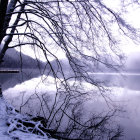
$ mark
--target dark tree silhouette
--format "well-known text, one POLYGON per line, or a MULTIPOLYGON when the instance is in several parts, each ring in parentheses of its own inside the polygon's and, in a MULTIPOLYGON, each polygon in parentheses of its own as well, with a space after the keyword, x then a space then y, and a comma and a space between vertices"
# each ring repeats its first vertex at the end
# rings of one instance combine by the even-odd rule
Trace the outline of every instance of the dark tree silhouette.
POLYGON ((3 33, 3 29, 5 20, 6 12, 7 8, 8 0, 4 1, 1 1, 0 4, 0 42, 1 42, 3 38, 3 34, 1 33, 3 33))
POLYGON ((46 66, 43 71, 47 76, 50 75, 54 78, 54 82, 57 91, 54 98, 50 104, 46 94, 40 99, 38 95, 37 95, 40 100, 43 109, 44 103, 46 107, 46 113, 44 113, 46 120, 45 128, 55 137, 66 139, 107 139, 112 140, 120 138, 122 130, 118 127, 110 127, 110 119, 116 114, 116 107, 114 110, 103 115, 99 114, 97 115, 93 114, 88 120, 84 119, 83 107, 86 100, 98 91, 107 104, 111 101, 106 94, 106 88, 101 81, 99 81, 92 76, 91 73, 96 72, 98 67, 105 69, 113 69, 117 70, 123 57, 118 45, 119 37, 115 36, 120 34, 136 40, 138 37, 137 30, 129 25, 121 16, 122 11, 118 12, 113 11, 111 8, 107 7, 103 1, 99 0, 9 0, 8 5, 6 0, 1 0, 0 7, 0 45, 0 64, 3 61, 6 51, 17 47, 32 47, 36 55, 38 49, 43 52, 46 59, 46 66), (66 57, 68 70, 65 65, 63 64, 55 53, 56 50, 63 52, 66 57), (91 92, 85 90, 86 87, 83 88, 83 83, 88 83, 92 87, 96 89, 91 92), (55 65, 49 59, 55 59, 55 65), (62 125, 66 120, 65 127, 62 125))

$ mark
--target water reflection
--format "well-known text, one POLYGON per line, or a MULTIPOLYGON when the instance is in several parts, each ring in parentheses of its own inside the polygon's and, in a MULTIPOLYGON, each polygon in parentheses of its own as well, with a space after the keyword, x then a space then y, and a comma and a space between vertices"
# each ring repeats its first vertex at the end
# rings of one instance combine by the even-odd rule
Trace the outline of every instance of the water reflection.
MULTIPOLYGON (((127 113, 125 114, 125 118, 119 119, 119 122, 125 127, 126 139, 135 137, 133 138, 139 139, 140 135, 139 133, 140 129, 139 125, 140 119, 139 120, 140 113, 140 109, 138 108, 139 104, 140 96, 140 74, 136 73, 105 73, 90 73, 91 77, 98 81, 102 81, 105 87, 106 86, 112 88, 112 92, 117 96, 115 96, 116 101, 120 101, 118 102, 126 109, 127 113), (131 125, 130 123, 131 120, 131 125)), ((0 82, 2 85, 3 91, 5 98, 9 100, 10 104, 11 103, 19 109, 23 102, 26 102, 29 97, 36 92, 39 93, 46 93, 50 95, 53 95, 55 91, 55 87, 54 84, 50 83, 44 83, 39 85, 39 83, 41 79, 40 72, 38 68, 39 67, 30 68, 26 68, 30 66, 25 63, 23 63, 26 67, 23 68, 21 73, 17 74, 0 74, 0 82)), ((35 100, 28 106, 27 107, 25 112, 30 112, 34 110, 39 110, 39 105, 40 101, 36 101, 35 102, 36 98, 34 98, 35 100), (38 106, 35 105, 37 104, 38 106)), ((95 103, 95 101, 93 101, 91 105, 88 105, 88 110, 90 106, 93 107, 93 106, 97 109, 95 110, 99 110, 101 109, 101 105, 102 103, 102 108, 104 108, 104 104, 99 101, 95 103)), ((53 77, 49 76, 48 78, 51 82, 52 78, 53 77)), ((28 60, 32 60, 28 58, 23 61, 27 62, 25 61, 28 60)), ((19 69, 19 65, 16 65, 16 69, 18 67, 19 69)), ((9 61, 9 57, 7 60, 9 61)))
MULTIPOLYGON (((140 75, 138 74, 134 74, 122 73, 121 75, 118 73, 95 73, 90 75, 97 80, 105 81, 104 82, 105 84, 112 89, 112 93, 116 96, 114 96, 115 101, 124 107, 124 108, 127 112, 124 114, 123 118, 118 118, 118 121, 122 124, 125 129, 124 131, 125 135, 125 139, 134 138, 138 140, 140 136, 139 132, 140 130, 139 124, 140 120, 139 118, 140 114, 140 109, 138 108, 139 104, 140 94, 140 84, 139 86, 140 80, 140 75)), ((19 109, 23 102, 26 102, 30 96, 34 94, 35 92, 43 94, 43 93, 47 94, 52 95, 56 92, 54 84, 50 82, 54 80, 51 76, 47 77, 49 82, 42 83, 42 85, 40 82, 41 78, 36 72, 31 76, 28 75, 28 79, 24 74, 24 82, 22 81, 24 83, 20 83, 21 74, 14 74, 6 75, 6 79, 3 74, 2 77, 3 75, 3 85, 4 87, 4 84, 7 90, 4 91, 4 95, 6 99, 7 99, 15 106, 19 109), (16 85, 14 88, 11 88, 7 89, 8 87, 12 87, 11 84, 16 85), (39 76, 38 78, 31 78, 34 76, 39 76)), ((40 108, 39 104, 41 102, 35 98, 33 98, 28 106, 26 106, 25 112, 36 113, 40 108), (36 106, 35 108, 33 107, 36 106)), ((95 107, 96 111, 100 110, 105 107, 104 103, 99 100, 95 102, 95 100, 93 100, 93 102, 88 105, 88 109, 89 109, 93 110, 94 109, 89 107, 95 107)), ((29 71, 33 73, 33 70, 29 71)))
MULTIPOLYGON (((94 73, 89 75, 96 81, 99 81, 103 83, 105 86, 112 87, 112 86, 121 87, 133 90, 140 90, 140 74, 136 73, 137 74, 131 73, 94 73)), ((8 73, 2 74, 4 73, 0 73, 0 83, 2 86, 3 90, 5 90, 9 88, 13 87, 18 84, 20 84, 28 80, 32 80, 32 78, 39 77, 40 75, 40 70, 38 69, 23 69, 22 72, 18 73, 11 73, 13 74, 8 73)))
POLYGON ((5 90, 12 87, 16 86, 18 84, 22 84, 22 82, 24 82, 28 80, 31 80, 32 78, 40 76, 40 71, 37 69, 22 69, 22 73, 21 71, 18 73, 0 73, 0 83, 2 87, 3 90, 5 90))
POLYGON ((4 57, 4 63, 3 61, 0 65, 0 69, 3 70, 4 69, 13 70, 18 70, 21 72, 17 73, 0 73, 0 83, 2 86, 3 90, 5 90, 23 82, 27 80, 29 80, 35 77, 36 77, 40 76, 41 70, 43 70, 46 64, 38 60, 19 52, 17 50, 13 49, 8 49, 4 57))
POLYGON ((113 87, 112 86, 125 88, 133 90, 140 90, 140 74, 138 73, 93 73, 95 74, 90 74, 93 78, 99 81, 103 81, 104 85, 109 87, 113 87))

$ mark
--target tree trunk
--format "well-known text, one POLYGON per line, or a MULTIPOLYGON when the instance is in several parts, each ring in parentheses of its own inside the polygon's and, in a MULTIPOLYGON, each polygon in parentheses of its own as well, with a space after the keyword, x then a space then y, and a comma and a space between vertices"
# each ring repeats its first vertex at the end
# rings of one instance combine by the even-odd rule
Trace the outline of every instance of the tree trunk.
POLYGON ((0 45, 3 37, 3 30, 4 22, 6 14, 7 7, 8 1, 8 0, 1 0, 0 3, 0 45))

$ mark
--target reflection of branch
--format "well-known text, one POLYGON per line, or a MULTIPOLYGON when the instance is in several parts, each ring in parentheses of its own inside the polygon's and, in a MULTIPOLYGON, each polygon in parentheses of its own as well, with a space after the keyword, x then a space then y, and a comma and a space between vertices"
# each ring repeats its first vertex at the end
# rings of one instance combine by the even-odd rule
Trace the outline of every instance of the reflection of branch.
MULTIPOLYGON (((28 103, 30 100, 34 95, 34 94, 30 96, 24 103, 22 102, 22 106, 21 104, 20 107, 20 112, 23 106, 24 107, 27 103, 28 105, 28 103)), ((23 101, 23 99, 24 95, 23 93, 22 100, 23 101)))
POLYGON ((86 126, 77 121, 70 116, 64 111, 61 109, 62 112, 70 119, 79 125, 86 128, 86 127, 90 127, 88 126, 86 126))
POLYGON ((22 111, 22 107, 26 104, 23 105, 24 101, 24 98, 25 92, 23 92, 22 97, 22 99, 19 111, 21 112, 19 113, 23 113, 20 111, 22 111))

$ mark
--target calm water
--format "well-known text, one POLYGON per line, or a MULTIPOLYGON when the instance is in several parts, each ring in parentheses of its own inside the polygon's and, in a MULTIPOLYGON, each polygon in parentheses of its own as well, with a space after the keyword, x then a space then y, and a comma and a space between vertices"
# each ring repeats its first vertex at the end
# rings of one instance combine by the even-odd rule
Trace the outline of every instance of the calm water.
MULTIPOLYGON (((111 88, 113 93, 114 93, 115 97, 114 99, 121 105, 122 105, 127 112, 124 114, 122 118, 118 118, 119 124, 120 122, 123 126, 125 131, 126 138, 124 139, 128 140, 134 138, 136 139, 134 140, 139 140, 140 134, 140 116, 140 110, 139 106, 140 98, 140 74, 136 73, 137 74, 131 73, 122 73, 121 75, 118 73, 93 73, 95 74, 90 74, 91 76, 92 77, 98 81, 103 81, 105 86, 107 86, 111 88)), ((19 109, 19 107, 24 101, 25 103, 28 97, 29 97, 36 92, 43 93, 47 92, 48 94, 53 95, 55 91, 55 87, 52 82, 48 84, 47 82, 43 84, 40 83, 41 78, 38 73, 38 72, 31 70, 27 72, 29 73, 27 74, 23 73, 23 75, 19 74, 0 74, 0 82, 2 85, 5 98, 16 107, 19 109)), ((92 102, 88 104, 94 104, 89 106, 96 106, 96 109, 99 110, 104 107, 104 103, 102 103, 100 101, 96 102, 92 102), (100 104, 100 107, 97 108, 97 104, 100 104)), ((32 101, 30 108, 29 113, 32 109, 33 113, 40 107, 33 109, 34 106, 32 101)), ((52 77, 47 78, 51 81, 52 77)), ((37 101, 33 101, 36 103, 37 105, 37 101)))
MULTIPOLYGON (((113 87, 111 86, 123 87, 123 88, 125 87, 129 89, 136 90, 140 90, 140 74, 138 73, 93 73, 89 75, 97 81, 102 81, 105 86, 113 87)), ((13 87, 18 84, 20 84, 25 81, 30 80, 33 78, 41 76, 40 75, 38 70, 30 69, 24 69, 22 73, 16 74, 4 74, 0 73, 0 83, 2 86, 4 91, 5 90, 9 88, 13 87)))

